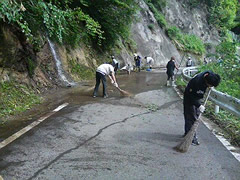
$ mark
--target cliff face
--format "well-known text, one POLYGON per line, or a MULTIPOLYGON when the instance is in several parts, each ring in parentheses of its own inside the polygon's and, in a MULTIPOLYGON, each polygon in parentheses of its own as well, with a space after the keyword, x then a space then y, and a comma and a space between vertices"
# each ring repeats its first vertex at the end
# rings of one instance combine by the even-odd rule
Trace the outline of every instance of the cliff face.
MULTIPOLYGON (((58 86, 62 84, 59 79, 54 58, 50 49, 49 43, 45 40, 39 52, 35 53, 25 42, 24 44, 18 34, 14 34, 15 31, 10 31, 8 27, 1 27, 1 31, 0 36, 1 40, 0 49, 0 69, 3 73, 0 76, 2 80, 7 80, 12 77, 23 83, 31 84, 35 87, 45 88, 58 86), (26 56, 31 57, 35 66, 33 77, 29 78, 28 74, 31 69, 31 63, 27 64, 26 56), (13 61, 15 64, 11 65, 13 61)), ((175 56, 178 63, 180 62, 182 56, 170 39, 166 35, 165 30, 159 27, 157 22, 153 14, 149 9, 145 2, 142 0, 138 2, 141 10, 136 15, 137 21, 132 24, 131 29, 131 38, 136 42, 136 52, 130 52, 122 43, 120 52, 114 54, 122 66, 128 63, 134 65, 133 53, 138 53, 143 59, 143 65, 145 65, 144 56, 151 56, 155 61, 154 67, 165 67, 171 56, 175 56)), ((191 9, 186 5, 184 5, 185 0, 178 1, 176 0, 167 0, 167 6, 164 11, 166 19, 169 25, 174 25, 181 29, 183 32, 197 35, 200 37, 207 43, 217 44, 219 42, 217 32, 207 24, 206 15, 206 10, 204 6, 193 9, 191 9)), ((97 65, 97 62, 104 62, 107 56, 101 56, 99 55, 88 47, 73 49, 64 47, 56 46, 56 51, 61 59, 64 71, 69 79, 73 79, 78 82, 78 78, 71 74, 69 64, 69 60, 73 60, 77 63, 90 67, 94 69, 97 65)), ((109 57, 106 61, 110 61, 109 57)))
POLYGON ((202 3, 196 8, 191 8, 187 5, 187 0, 183 0, 179 1, 175 0, 170 0, 166 9, 165 10, 165 15, 168 22, 169 23, 178 27, 185 33, 197 35, 199 37, 206 43, 218 44, 220 42, 217 30, 208 24, 207 19, 207 11, 206 6, 202 3))
POLYGON ((140 1, 140 6, 142 10, 137 14, 139 21, 132 25, 132 36, 135 41, 137 44, 138 53, 143 57, 146 56, 151 56, 155 61, 155 66, 160 67, 158 66, 163 66, 165 67, 171 56, 175 56, 177 58, 175 59, 180 59, 180 55, 176 48, 170 40, 166 35, 163 29, 160 28, 153 14, 145 3, 144 1, 140 1), (148 29, 150 24, 153 24, 154 26, 152 30, 148 29))
MULTIPOLYGON (((171 56, 175 56, 178 63, 180 63, 182 56, 170 39, 168 38, 164 29, 160 28, 153 14, 149 8, 143 0, 140 0, 139 3, 141 10, 136 14, 137 22, 133 23, 131 29, 131 38, 133 38, 137 45, 137 53, 143 57, 147 56, 151 56, 155 61, 155 67, 165 67, 167 63, 171 56), (154 26, 150 30, 149 26, 150 24, 154 26)), ((168 0, 167 5, 163 12, 167 21, 170 26, 176 26, 181 29, 183 33, 196 35, 202 39, 204 43, 208 43, 216 45, 220 42, 217 30, 209 25, 207 22, 207 11, 206 6, 202 4, 197 8, 191 9, 187 4, 186 0, 176 1, 178 0, 168 0)), ((133 64, 133 59, 132 54, 130 54, 123 48, 122 52, 118 57, 124 64, 129 63, 133 64)), ((206 50, 210 53, 214 53, 215 49, 210 47, 206 50)), ((200 57, 196 57, 195 55, 191 55, 196 63, 200 57)), ((142 62, 145 64, 145 61, 142 62)))

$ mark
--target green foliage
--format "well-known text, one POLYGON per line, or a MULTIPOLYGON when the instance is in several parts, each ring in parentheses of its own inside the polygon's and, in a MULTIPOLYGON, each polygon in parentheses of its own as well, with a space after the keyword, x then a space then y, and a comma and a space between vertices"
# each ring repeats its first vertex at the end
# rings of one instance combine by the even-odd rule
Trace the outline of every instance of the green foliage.
POLYGON ((236 14, 238 9, 238 1, 236 0, 215 0, 217 1, 212 1, 212 3, 210 9, 210 16, 209 21, 211 24, 215 24, 217 27, 221 28, 225 27, 229 29, 232 27, 233 27, 235 18, 236 18, 236 14))
POLYGON ((129 0, 122 1, 116 0, 100 0, 96 1, 88 0, 87 6, 83 6, 82 8, 84 13, 86 13, 90 16, 101 25, 103 32, 104 30, 104 35, 105 39, 103 41, 103 47, 107 48, 111 48, 116 43, 120 36, 124 39, 127 39, 129 36, 130 24, 132 23, 134 12, 135 14, 137 5, 135 1, 129 0))
POLYGON ((145 1, 148 5, 151 4, 159 11, 163 11, 163 10, 166 6, 167 5, 167 1, 165 0, 145 0, 145 1))
POLYGON ((176 80, 177 87, 178 86, 180 86, 185 88, 187 84, 181 77, 177 77, 176 80))
POLYGON ((0 83, 0 97, 1 95, 0 102, 0 118, 5 117, 3 116, 13 115, 19 112, 22 112, 26 110, 31 108, 34 104, 37 104, 41 102, 41 99, 29 88, 23 85, 21 85, 15 82, 2 82, 4 83, 0 83))
POLYGON ((171 40, 178 39, 182 39, 182 34, 180 29, 175 26, 172 26, 167 29, 167 33, 168 35, 171 40))
POLYGON ((21 6, 21 5, 14 1, 5 0, 1 0, 0 5, 0 20, 9 24, 20 27, 22 32, 24 33, 29 41, 31 41, 33 40, 33 36, 29 27, 29 23, 24 19, 24 10, 21 6))
POLYGON ((35 63, 32 59, 28 58, 27 59, 26 61, 27 65, 28 73, 31 78, 33 77, 35 68, 36 68, 36 61, 35 63))
POLYGON ((216 48, 216 52, 220 54, 220 56, 221 56, 225 59, 233 59, 235 58, 236 48, 235 44, 233 42, 225 41, 223 42, 221 42, 216 48))
POLYGON ((93 79, 95 74, 95 70, 88 67, 84 65, 78 63, 74 60, 73 59, 69 61, 69 64, 71 69, 71 73, 72 73, 78 76, 80 79, 85 80, 93 79))
POLYGON ((147 2, 148 5, 151 11, 153 12, 154 16, 158 23, 160 27, 165 28, 163 27, 167 27, 167 22, 164 15, 158 10, 157 9, 154 4, 150 3, 152 2, 147 2))
POLYGON ((195 35, 190 35, 181 33, 181 30, 175 26, 172 26, 167 29, 167 33, 170 39, 173 40, 177 47, 179 49, 183 51, 190 52, 192 53, 201 55, 205 53, 205 47, 201 39, 195 35))
POLYGON ((9 1, 7 0, 0 1, 0 20, 19 28, 32 43, 38 44, 40 40, 36 37, 43 33, 51 38, 61 43, 66 43, 72 45, 77 45, 80 41, 91 42, 100 46, 109 47, 115 44, 119 37, 127 39, 129 35, 129 28, 132 21, 132 17, 136 10, 136 2, 131 0, 127 0, 123 2, 116 0, 100 0, 96 1, 88 0, 66 0, 62 1, 52 0, 47 1, 39 0, 22 1, 14 0, 9 1))
POLYGON ((196 8, 198 6, 200 6, 198 5, 202 2, 198 0, 190 0, 189 3, 190 7, 192 8, 196 8))
POLYGON ((216 73, 220 75, 221 78, 221 82, 217 88, 220 91, 226 93, 239 99, 240 99, 239 86, 240 88, 240 64, 236 58, 232 59, 230 59, 226 58, 231 56, 225 56, 225 58, 223 58, 223 62, 213 62, 203 66, 198 70, 202 71, 207 70, 211 70, 216 73))
POLYGON ((148 27, 152 32, 154 29, 154 24, 149 24, 148 27))
POLYGON ((158 105, 154 104, 147 104, 146 108, 150 111, 155 112, 158 110, 159 110, 159 109, 158 105))
POLYGON ((205 53, 205 47, 201 39, 195 35, 184 35, 184 46, 186 50, 187 51, 192 52, 196 54, 200 54, 201 55, 205 53))
POLYGON ((213 105, 210 101, 209 103, 208 101, 205 113, 206 116, 211 118, 211 120, 217 124, 224 130, 225 134, 226 137, 234 144, 240 146, 240 118, 226 111, 221 109, 219 113, 217 114, 214 113, 214 103, 213 105))
POLYGON ((36 20, 34 25, 30 27, 35 30, 34 31, 36 34, 40 30, 46 33, 50 38, 54 39, 60 43, 66 43, 71 45, 75 45, 79 43, 81 39, 86 38, 87 34, 88 36, 94 39, 98 39, 98 43, 101 44, 101 40, 103 39, 101 28, 101 26, 89 16, 86 14, 84 14, 80 8, 70 9, 65 9, 63 10, 57 6, 51 3, 47 3, 42 1, 34 1, 35 5, 29 3, 24 5, 30 10, 27 13, 26 18, 30 21, 36 20), (35 13, 37 17, 31 15, 35 13))

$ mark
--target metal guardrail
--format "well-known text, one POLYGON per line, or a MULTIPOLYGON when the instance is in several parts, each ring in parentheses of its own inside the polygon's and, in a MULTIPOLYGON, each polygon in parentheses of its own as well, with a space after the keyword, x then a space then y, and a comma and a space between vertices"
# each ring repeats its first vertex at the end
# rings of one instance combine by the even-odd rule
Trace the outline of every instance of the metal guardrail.
MULTIPOLYGON (((212 90, 210 96, 210 100, 217 105, 222 108, 240 117, 240 99, 238 99, 229 95, 216 90, 217 89, 212 88, 212 90)), ((197 72, 197 67, 186 67, 188 68, 184 68, 182 72, 183 79, 188 82, 192 77, 190 75, 191 72, 192 74, 197 72)))

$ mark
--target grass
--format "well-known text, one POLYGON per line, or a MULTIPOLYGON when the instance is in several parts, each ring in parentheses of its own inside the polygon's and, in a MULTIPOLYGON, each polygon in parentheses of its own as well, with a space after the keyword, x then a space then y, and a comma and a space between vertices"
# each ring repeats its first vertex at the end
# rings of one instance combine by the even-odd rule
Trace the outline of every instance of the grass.
POLYGON ((16 82, 11 81, 9 82, 1 82, 0 85, 0 121, 4 119, 1 118, 8 116, 17 114, 17 113, 25 111, 31 108, 33 105, 41 103, 41 98, 37 95, 36 95, 32 89, 16 82))
POLYGON ((74 60, 70 60, 69 63, 71 69, 71 73, 76 75, 76 76, 82 80, 89 80, 94 78, 95 74, 95 70, 92 69, 84 65, 78 63, 74 60))

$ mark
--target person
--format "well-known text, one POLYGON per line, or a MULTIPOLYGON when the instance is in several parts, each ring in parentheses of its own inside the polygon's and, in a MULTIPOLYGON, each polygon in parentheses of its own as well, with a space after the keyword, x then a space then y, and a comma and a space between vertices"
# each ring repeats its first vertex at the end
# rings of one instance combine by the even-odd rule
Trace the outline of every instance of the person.
POLYGON ((206 57, 204 59, 204 65, 208 64, 206 57))
POLYGON ((186 67, 191 67, 192 65, 192 61, 191 57, 188 57, 187 64, 186 62, 186 67))
POLYGON ((116 73, 119 67, 119 62, 114 58, 116 57, 112 56, 112 64, 114 68, 114 72, 116 73))
POLYGON ((152 66, 154 62, 154 59, 151 57, 145 57, 147 65, 149 66, 149 69, 152 69, 152 66))
MULTIPOLYGON (((214 73, 211 71, 205 71, 201 73, 200 73, 190 80, 188 84, 185 89, 184 94, 183 102, 184 110, 184 116, 185 122, 184 129, 185 131, 184 136, 189 132, 192 126, 197 119, 200 114, 200 112, 203 113, 205 109, 205 108, 200 102, 204 95, 208 87, 217 87, 219 84, 221 79, 219 75, 214 73)), ((192 143, 194 145, 198 145, 200 144, 195 133, 192 143)))
POLYGON ((136 67, 138 72, 140 72, 141 68, 140 70, 141 62, 141 56, 137 55, 136 62, 136 67))
POLYGON ((174 71, 175 67, 177 70, 178 68, 175 63, 175 57, 171 57, 171 58, 168 62, 166 68, 167 68, 167 72, 166 72, 168 76, 167 82, 167 86, 170 86, 170 81, 169 81, 171 78, 172 86, 175 86, 174 81, 174 71))
POLYGON ((100 80, 102 80, 103 88, 103 97, 106 98, 108 97, 106 90, 107 86, 106 81, 106 75, 108 76, 111 81, 111 82, 115 87, 119 87, 118 86, 114 73, 114 67, 110 64, 102 64, 97 68, 96 73, 96 84, 94 90, 93 96, 94 98, 97 97, 99 85, 100 85, 100 80))
POLYGON ((136 70, 137 66, 137 55, 138 54, 134 53, 134 59, 135 65, 134 70, 136 70))
POLYGON ((131 65, 131 64, 128 63, 127 65, 121 68, 121 70, 123 70, 127 72, 128 74, 129 76, 131 72, 131 70, 133 70, 132 66, 131 65))
POLYGON ((220 56, 217 61, 220 66, 222 66, 223 60, 221 56, 220 56))

